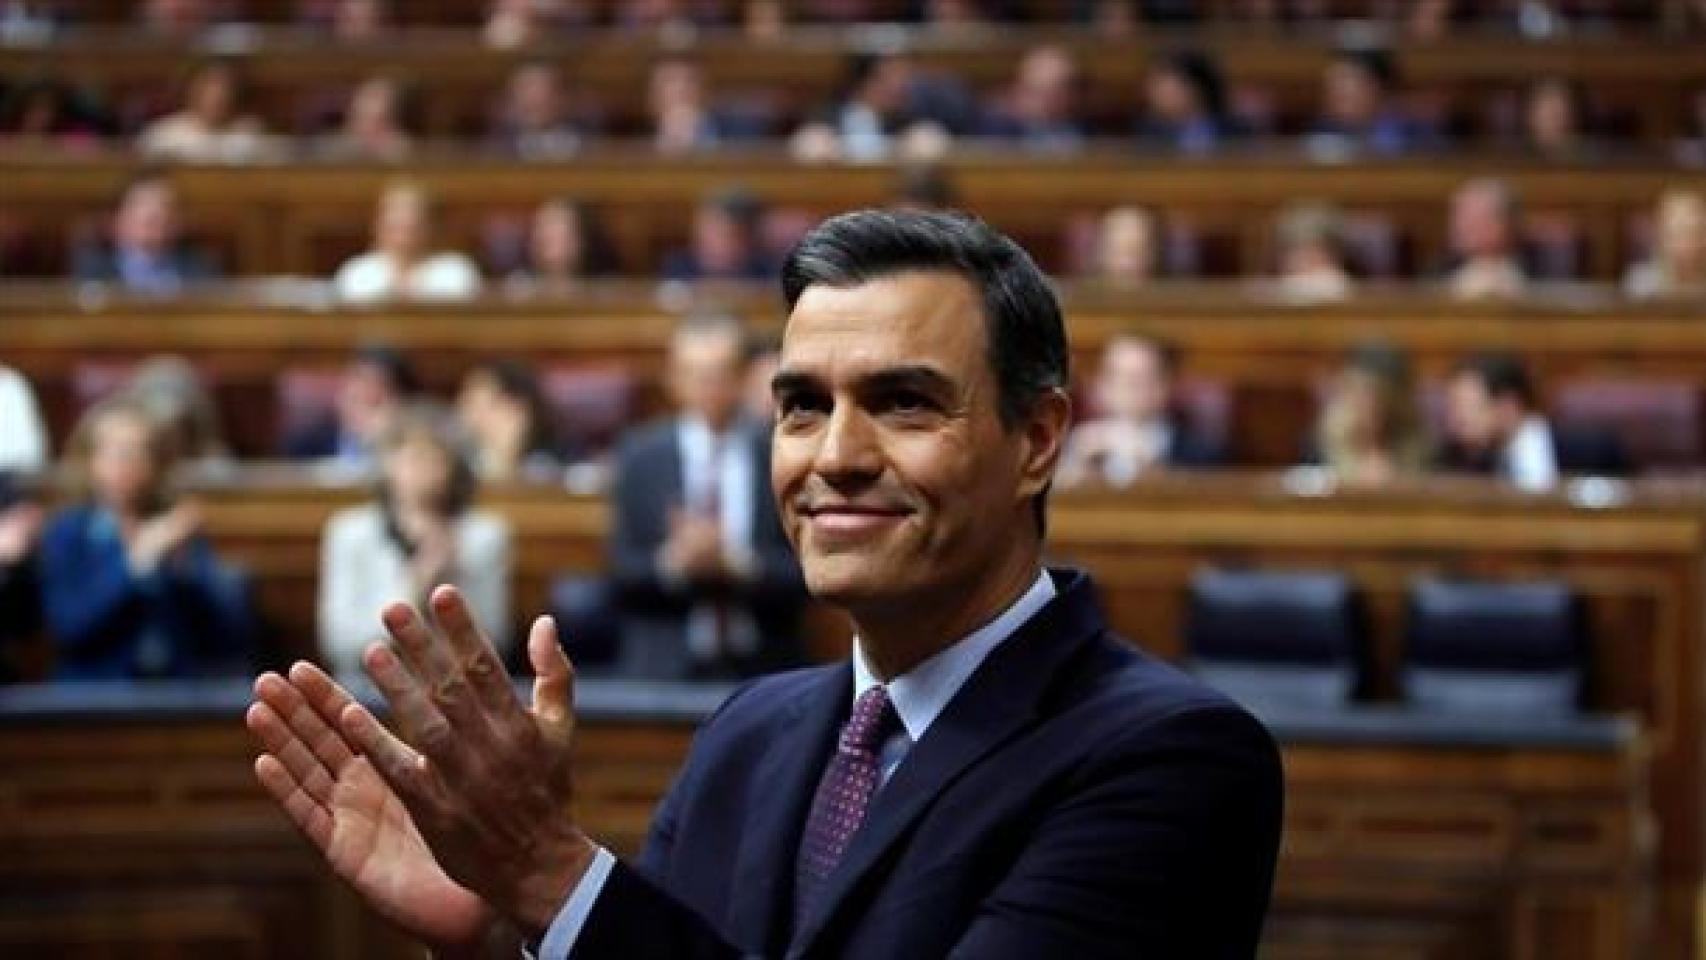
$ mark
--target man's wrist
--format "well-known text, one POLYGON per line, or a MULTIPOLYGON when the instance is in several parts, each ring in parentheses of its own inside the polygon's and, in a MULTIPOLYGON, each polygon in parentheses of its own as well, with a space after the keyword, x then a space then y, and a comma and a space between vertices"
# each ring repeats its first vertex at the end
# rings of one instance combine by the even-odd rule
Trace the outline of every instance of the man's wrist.
POLYGON ((565 902, 589 871, 598 853, 598 847, 582 834, 577 833, 576 840, 561 864, 538 874, 526 881, 517 889, 515 901, 508 916, 524 942, 536 944, 542 939, 565 902))

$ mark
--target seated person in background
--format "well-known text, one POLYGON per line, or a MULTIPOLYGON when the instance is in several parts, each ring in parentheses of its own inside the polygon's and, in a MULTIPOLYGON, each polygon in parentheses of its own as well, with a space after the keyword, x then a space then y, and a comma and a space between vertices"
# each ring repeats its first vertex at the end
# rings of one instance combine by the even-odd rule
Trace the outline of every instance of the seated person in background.
POLYGON ((489 139, 492 146, 503 153, 521 160, 535 160, 561 158, 576 153, 586 137, 570 115, 570 101, 557 68, 551 62, 539 60, 522 63, 509 75, 498 110, 496 125, 489 139))
POLYGON ((737 318, 711 314, 686 318, 671 340, 666 377, 677 415, 633 430, 620 444, 615 482, 610 567, 623 612, 618 670, 627 675, 664 679, 705 678, 752 674, 789 665, 798 659, 798 619, 805 598, 802 574, 781 527, 770 488, 769 429, 742 417, 744 333, 737 318))
POLYGON ((1210 153, 1226 145, 1238 133, 1228 115, 1221 71, 1207 55, 1197 52, 1180 52, 1160 59, 1149 69, 1144 86, 1144 110, 1136 126, 1137 139, 1145 147, 1191 154, 1210 153))
POLYGON ((765 132, 760 123, 745 122, 714 108, 703 71, 696 60, 678 55, 659 59, 652 67, 648 82, 647 108, 653 146, 658 153, 665 155, 684 155, 716 148, 734 142, 762 136, 765 132))
POLYGON ((691 245, 689 249, 674 251, 665 257, 662 269, 663 279, 681 281, 721 280, 726 281, 764 281, 774 278, 776 267, 762 246, 761 227, 765 210, 757 196, 743 188, 735 187, 716 192, 698 205, 691 226, 691 245))
POLYGON ((1326 467, 1340 483, 1353 486, 1379 486, 1405 476, 1419 475, 1429 464, 1428 448, 1410 364, 1403 352, 1385 344, 1367 344, 1355 349, 1336 376, 1319 415, 1306 460, 1326 467))
POLYGON ((17 679, 22 671, 16 666, 12 654, 16 643, 30 639, 39 628, 40 608, 34 554, 43 514, 38 505, 24 498, 14 488, 9 474, 0 469, 0 684, 17 679))
POLYGON ((110 132, 111 124, 103 109, 65 82, 49 77, 23 81, 6 89, 4 97, 0 99, 0 145, 11 147, 33 146, 65 151, 98 149, 110 132))
POLYGON ((561 24, 564 4, 561 0, 490 0, 482 35, 487 45, 496 49, 511 49, 538 43, 549 38, 561 24))
POLYGON ((1050 44, 1031 48, 1019 63, 1016 76, 1001 102, 986 114, 977 133, 981 136, 1015 141, 1025 148, 1039 150, 1073 150, 1082 146, 1086 135, 1079 116, 1081 77, 1078 66, 1069 50, 1061 46, 1050 44))
POLYGON ((109 242, 78 249, 74 254, 72 272, 76 281, 115 283, 130 293, 160 296, 178 295, 187 286, 216 279, 217 273, 207 255, 183 239, 176 188, 161 173, 143 172, 132 179, 121 189, 110 224, 109 242))
POLYGON ((478 295, 482 280, 473 260, 458 252, 432 250, 433 234, 437 214, 434 201, 423 185, 400 180, 387 186, 377 202, 372 229, 371 249, 344 262, 331 281, 340 299, 359 302, 393 299, 434 300, 462 300, 478 295))
POLYGON ((1594 146, 1586 128, 1585 98, 1579 85, 1565 78, 1547 77, 1535 81, 1527 90, 1522 113, 1522 144, 1526 152, 1551 160, 1580 160, 1592 154, 1594 146))
POLYGON ((145 0, 136 7, 138 21, 143 30, 157 40, 162 39, 181 41, 194 40, 217 23, 212 0, 145 0))
POLYGON ((1700 192, 1673 190, 1661 197, 1656 210, 1653 253, 1650 258, 1631 267, 1624 279, 1625 294, 1635 298, 1685 297, 1706 295, 1706 201, 1700 192))
POLYGON ((1177 411, 1173 397, 1178 360, 1176 351, 1170 346, 1142 336, 1121 333, 1105 346, 1092 389, 1092 416, 1074 427, 1066 442, 1056 478, 1063 488, 1099 484, 1125 488, 1147 471, 1172 467, 1195 468, 1217 466, 1225 458, 1212 442, 1195 434, 1177 411))
POLYGON ((48 437, 33 391, 27 379, 15 370, 0 364, 0 472, 38 472, 46 466, 49 458, 48 437))
POLYGON ((338 129, 320 140, 319 150, 326 156, 345 160, 392 162, 407 158, 414 149, 414 140, 405 117, 412 112, 408 105, 412 95, 399 79, 384 74, 366 78, 351 91, 338 129))
POLYGON ((182 358, 171 356, 155 356, 136 367, 122 392, 142 405, 171 438, 179 467, 218 472, 231 468, 235 463, 223 435, 217 406, 194 367, 182 358))
POLYGON ((1140 207, 1122 206, 1108 210, 1099 220, 1093 252, 1092 272, 1087 279, 1119 289, 1135 289, 1146 285, 1154 279, 1157 272, 1157 250, 1156 229, 1153 215, 1140 207))
POLYGON ((480 628, 506 656, 513 647, 509 606, 512 549, 510 528, 502 518, 471 506, 477 482, 448 412, 430 404, 411 404, 389 423, 379 443, 381 466, 376 502, 339 511, 328 520, 322 539, 318 620, 323 659, 340 678, 360 677, 360 651, 384 633, 379 613, 387 605, 400 599, 422 606, 431 588, 447 582, 460 588, 480 628))
POLYGON ((1532 380, 1519 358, 1504 354, 1486 354, 1469 359, 1458 365, 1447 386, 1445 420, 1446 436, 1436 459, 1436 467, 1448 471, 1492 474, 1521 489, 1539 492, 1553 488, 1563 473, 1620 474, 1627 473, 1628 462, 1615 437, 1598 431, 1553 427, 1538 408, 1532 380))
POLYGON ((1446 276, 1449 294, 1455 298, 1465 300, 1515 298, 1525 294, 1529 283, 1528 271, 1520 257, 1517 233, 1518 201, 1511 187, 1502 180, 1477 178, 1458 188, 1451 199, 1449 228, 1453 263, 1446 276))
POLYGON ((403 403, 417 396, 421 389, 419 378, 405 356, 394 348, 377 344, 360 347, 345 369, 338 388, 333 411, 325 417, 308 423, 284 438, 283 452, 288 458, 331 460, 363 471, 373 466, 378 438, 403 403))
POLYGON ((118 679, 192 676, 227 669, 236 672, 246 669, 253 618, 241 580, 218 560, 203 534, 201 510, 191 501, 176 501, 169 486, 175 461, 172 438, 138 401, 119 395, 86 412, 68 444, 67 459, 77 502, 53 516, 41 538, 39 575, 46 625, 56 645, 55 677, 62 679, 118 679))
POLYGON ((947 172, 936 164, 907 164, 898 177, 888 206, 892 209, 922 211, 941 211, 952 210, 958 206, 958 196, 954 185, 947 172))
POLYGON ((172 113, 153 121, 139 133, 136 144, 139 152, 148 159, 184 161, 239 161, 256 159, 265 149, 267 144, 264 128, 257 118, 245 112, 246 88, 236 62, 216 59, 203 62, 189 72, 183 86, 180 107, 172 113))
POLYGON ((1279 268, 1277 291, 1281 298, 1295 303, 1320 303, 1346 300, 1353 294, 1355 285, 1345 263, 1342 222, 1336 210, 1322 205, 1304 204, 1290 207, 1282 213, 1276 227, 1279 268))
POLYGON ((387 0, 333 0, 327 22, 332 38, 341 43, 352 44, 370 44, 382 41, 391 31, 393 25, 391 8, 387 0))
POLYGON ((505 280, 512 293, 531 295, 561 295, 575 291, 586 279, 616 273, 613 250, 594 208, 576 198, 559 197, 545 200, 535 209, 529 225, 523 264, 505 280))
POLYGON ((492 360, 481 362, 467 373, 459 390, 456 406, 457 419, 471 443, 472 464, 478 476, 489 482, 511 482, 519 480, 546 482, 559 480, 562 468, 553 420, 533 370, 515 360, 492 360))
POLYGON ((844 96, 821 117, 809 121, 793 134, 791 149, 798 158, 815 160, 837 158, 865 160, 886 158, 895 155, 922 159, 941 152, 951 135, 943 113, 950 110, 955 92, 920 75, 911 60, 902 53, 861 54, 851 59, 844 96))
POLYGON ((1345 50, 1337 53, 1327 67, 1322 82, 1322 112, 1310 134, 1313 142, 1380 156, 1392 156, 1433 146, 1428 131, 1405 113, 1398 102, 1399 78, 1390 54, 1382 50, 1345 50))
POLYGON ((743 391, 743 416, 752 423, 767 426, 774 423, 776 411, 772 380, 780 365, 781 339, 778 334, 765 333, 749 336, 745 352, 746 360, 743 391))

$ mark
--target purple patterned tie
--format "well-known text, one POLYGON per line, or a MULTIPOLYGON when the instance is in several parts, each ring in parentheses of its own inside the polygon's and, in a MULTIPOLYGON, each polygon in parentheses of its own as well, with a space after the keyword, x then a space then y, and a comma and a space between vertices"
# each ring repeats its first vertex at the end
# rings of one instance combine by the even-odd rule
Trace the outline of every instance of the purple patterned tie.
POLYGON ((872 796, 881 781, 880 753, 885 739, 893 732, 898 719, 884 686, 878 684, 865 692, 855 702, 849 721, 844 725, 836 750, 828 763, 813 800, 801 840, 795 888, 795 918, 801 918, 820 885, 839 862, 850 841, 864 819, 872 796))

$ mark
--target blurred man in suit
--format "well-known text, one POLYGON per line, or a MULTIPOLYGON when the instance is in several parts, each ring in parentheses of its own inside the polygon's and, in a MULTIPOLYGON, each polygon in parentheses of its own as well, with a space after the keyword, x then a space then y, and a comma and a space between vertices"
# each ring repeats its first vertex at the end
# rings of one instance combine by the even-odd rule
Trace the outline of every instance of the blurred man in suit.
POLYGON ((684 320, 671 341, 666 378, 678 413, 627 435, 618 451, 610 564, 624 614, 618 670, 629 675, 668 679, 745 675, 794 663, 797 658, 796 630, 805 592, 798 565, 782 529, 769 488, 770 464, 768 423, 749 419, 743 412, 746 339, 738 318, 703 314, 684 320))
POLYGON ((1094 384, 1095 416, 1074 428, 1067 443, 1058 475, 1063 487, 1095 482, 1118 487, 1128 486, 1139 476, 1155 469, 1213 467, 1225 460, 1217 443, 1199 432, 1180 411, 1176 397, 1177 353, 1170 345, 1130 334, 1114 336, 1105 347, 1094 384))
POLYGON ((536 678, 532 712, 524 710, 453 588, 432 597, 437 632, 401 603, 384 614, 395 646, 374 645, 365 664, 393 707, 399 738, 306 663, 259 680, 249 722, 265 746, 256 774, 332 864, 376 909, 445 952, 471 948, 502 922, 546 958, 712 957, 1239 958, 1254 956, 1280 837, 1281 775, 1275 744, 1248 713, 1109 632, 1085 574, 1042 566, 1047 494, 1070 416, 1066 342, 1058 302, 1025 252, 980 222, 951 214, 863 211, 827 220, 797 246, 782 275, 790 312, 778 374, 772 474, 776 500, 814 596, 847 611, 857 628, 852 657, 836 664, 764 677, 737 690, 702 728, 636 865, 619 864, 574 822, 572 674, 549 619, 537 620, 528 647, 536 678))
POLYGON ((77 281, 114 283, 133 293, 156 296, 175 296, 188 286, 216 279, 218 274, 207 254, 184 240, 176 189, 164 175, 146 172, 129 181, 120 192, 106 240, 75 252, 72 274, 77 281))
POLYGON ((1436 465, 1444 470, 1493 474, 1522 489, 1540 491, 1554 487, 1563 472, 1618 475, 1628 472, 1628 459, 1614 436, 1597 430, 1549 423, 1537 406, 1533 382, 1519 358, 1504 354, 1486 354, 1467 359, 1458 366, 1446 389, 1446 442, 1442 444, 1436 465))

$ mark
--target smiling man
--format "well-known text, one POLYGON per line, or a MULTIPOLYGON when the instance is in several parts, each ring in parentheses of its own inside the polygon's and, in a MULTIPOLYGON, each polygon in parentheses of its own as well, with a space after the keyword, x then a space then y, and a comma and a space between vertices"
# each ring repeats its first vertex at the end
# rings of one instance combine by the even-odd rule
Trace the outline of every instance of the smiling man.
POLYGON ((765 677, 740 688, 703 727, 635 865, 619 864, 572 820, 572 676, 549 620, 536 622, 528 648, 537 677, 532 711, 520 707, 453 589, 432 598, 436 632, 401 604, 384 615, 395 643, 370 649, 366 666, 393 706, 402 734, 394 736, 309 665, 261 678, 248 722, 266 747, 256 773, 333 866, 379 910, 445 953, 473 949, 494 926, 509 926, 542 957, 1225 958, 1253 956, 1269 894, 1279 834, 1282 785, 1277 753, 1267 733, 1242 710, 1109 632, 1085 574, 1042 566, 1047 494, 1069 419, 1067 349, 1059 308, 1043 276, 1019 247, 976 220, 947 214, 863 212, 832 218, 803 239, 783 269, 789 315, 778 374, 771 475, 779 509, 813 595, 848 611, 858 631, 850 662, 765 677))

